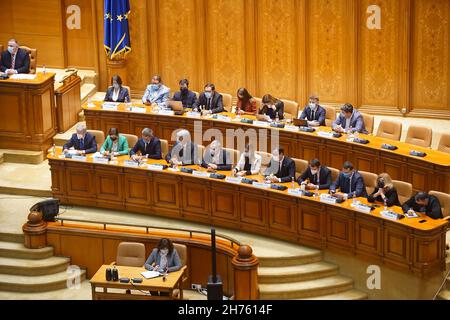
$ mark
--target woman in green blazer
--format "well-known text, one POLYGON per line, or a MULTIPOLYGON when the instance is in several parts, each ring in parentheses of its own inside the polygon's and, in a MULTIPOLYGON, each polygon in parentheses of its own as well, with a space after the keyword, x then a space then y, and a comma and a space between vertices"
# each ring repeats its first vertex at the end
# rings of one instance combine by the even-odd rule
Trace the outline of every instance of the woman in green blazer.
POLYGON ((127 155, 129 151, 128 141, 127 140, 125 136, 119 135, 119 132, 117 128, 110 128, 108 136, 104 142, 100 150, 100 153, 105 155, 112 154, 115 156, 122 155, 127 155))

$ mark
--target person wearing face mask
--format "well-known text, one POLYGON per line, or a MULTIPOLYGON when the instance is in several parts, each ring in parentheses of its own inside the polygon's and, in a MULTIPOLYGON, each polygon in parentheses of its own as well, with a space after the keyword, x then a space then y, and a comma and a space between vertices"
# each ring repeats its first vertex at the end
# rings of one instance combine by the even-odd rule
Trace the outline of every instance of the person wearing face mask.
POLYGON ((284 102, 274 97, 269 94, 263 96, 261 106, 258 112, 261 114, 268 116, 269 118, 273 120, 277 118, 280 120, 284 120, 284 102))
POLYGON ((191 141, 191 137, 189 131, 184 129, 177 132, 176 137, 176 142, 170 150, 166 156, 166 160, 169 164, 174 165, 188 165, 201 164, 198 158, 198 145, 191 141))
POLYGON ((442 219, 443 217, 442 212, 442 208, 438 199, 438 198, 425 192, 419 192, 408 200, 402 205, 402 209, 405 214, 412 214, 416 212, 423 213, 433 219, 442 219))
POLYGON ((269 166, 267 168, 264 174, 266 179, 272 183, 283 183, 292 181, 292 179, 295 179, 295 162, 289 157, 285 156, 283 148, 278 148, 273 150, 272 155, 269 166))
POLYGON ((256 175, 260 173, 262 158, 260 155, 255 152, 253 145, 247 144, 245 147, 245 152, 241 154, 240 158, 234 170, 234 174, 241 177, 248 175, 256 175))
POLYGON ((129 150, 128 142, 125 136, 120 135, 117 128, 110 128, 108 136, 105 140, 100 150, 100 153, 106 156, 110 154, 114 156, 127 155, 129 150))
POLYGON ((237 98, 238 98, 236 106, 236 114, 243 115, 255 115, 257 112, 257 106, 256 101, 249 93, 246 88, 240 88, 237 92, 237 98))
POLYGON ((326 112, 326 111, 323 107, 319 105, 319 97, 314 95, 312 95, 309 99, 309 103, 307 107, 305 107, 301 114, 300 119, 303 120, 307 119, 309 127, 310 126, 325 126, 326 112))
POLYGON ((384 204, 385 202, 388 207, 395 206, 400 206, 400 204, 397 191, 394 186, 391 177, 386 173, 381 173, 377 178, 377 186, 374 190, 368 197, 368 201, 371 203, 378 202, 384 204))
POLYGON ((123 103, 130 102, 130 98, 129 93, 127 88, 123 87, 122 86, 122 80, 119 75, 114 75, 111 80, 111 87, 108 88, 104 99, 105 102, 119 102, 123 103))
POLYGON ((364 119, 359 111, 355 110, 351 104, 347 103, 347 104, 343 105, 341 109, 341 114, 337 118, 332 124, 332 129, 337 132, 344 133, 356 132, 366 134, 369 132, 365 128, 364 119))
POLYGON ((153 249, 150 255, 144 264, 144 268, 150 271, 170 272, 174 272, 180 270, 182 266, 180 258, 178 253, 176 249, 175 249, 171 240, 166 238, 163 238, 159 240, 156 248, 153 249))
POLYGON ((222 95, 215 90, 215 85, 211 83, 207 83, 204 88, 204 92, 200 94, 199 99, 193 104, 193 109, 200 111, 201 110, 204 115, 213 114, 224 112, 223 99, 222 95))
POLYGON ((152 159, 158 159, 156 160, 162 159, 161 147, 161 143, 159 138, 154 136, 153 131, 149 128, 144 128, 142 131, 142 136, 137 142, 130 152, 131 158, 136 161, 143 158, 152 159))
POLYGON ((306 189, 313 190, 320 190, 329 189, 332 182, 331 170, 326 167, 321 165, 320 161, 317 159, 312 159, 308 167, 299 177, 297 181, 299 185, 303 184, 307 182, 306 189))
POLYGON ((346 198, 367 197, 366 187, 363 178, 359 172, 353 168, 353 164, 347 161, 343 164, 343 168, 336 181, 333 182, 330 187, 330 194, 340 198, 346 198), (339 188, 340 194, 336 193, 339 188))
POLYGON ((28 74, 30 71, 30 57, 28 53, 24 50, 20 48, 16 40, 11 38, 8 42, 8 49, 1 54, 0 67, 0 71, 5 73, 9 75, 22 73, 23 74, 28 74))
POLYGON ((223 149, 221 144, 218 140, 214 140, 205 150, 201 166, 208 169, 208 171, 217 171, 215 170, 223 171, 227 171, 231 170, 232 160, 229 153, 224 149, 223 149))
POLYGON ((146 90, 142 99, 142 103, 149 105, 154 104, 154 103, 161 107, 165 107, 170 94, 170 88, 169 88, 162 84, 162 78, 158 75, 152 76, 151 84, 147 86, 146 90))
POLYGON ((180 89, 180 91, 176 92, 175 93, 172 98, 173 101, 181 101, 183 106, 183 108, 192 108, 196 101, 197 101, 197 97, 195 93, 189 90, 189 82, 187 79, 183 79, 179 81, 180 89))
POLYGON ((83 155, 97 152, 97 143, 95 138, 92 134, 88 133, 85 124, 78 124, 76 128, 76 133, 73 134, 71 138, 63 147, 63 153, 68 153, 69 148, 73 148, 78 151, 77 155, 83 155))

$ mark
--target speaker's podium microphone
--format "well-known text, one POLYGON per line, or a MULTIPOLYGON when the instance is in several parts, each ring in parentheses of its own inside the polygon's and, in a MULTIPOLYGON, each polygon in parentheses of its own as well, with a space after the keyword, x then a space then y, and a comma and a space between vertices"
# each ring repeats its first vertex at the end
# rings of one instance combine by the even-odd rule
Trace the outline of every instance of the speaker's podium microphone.
POLYGON ((216 268, 216 248, 215 233, 215 229, 211 227, 211 236, 212 270, 212 275, 208 276, 207 291, 207 300, 223 300, 223 284, 220 275, 217 275, 216 268))

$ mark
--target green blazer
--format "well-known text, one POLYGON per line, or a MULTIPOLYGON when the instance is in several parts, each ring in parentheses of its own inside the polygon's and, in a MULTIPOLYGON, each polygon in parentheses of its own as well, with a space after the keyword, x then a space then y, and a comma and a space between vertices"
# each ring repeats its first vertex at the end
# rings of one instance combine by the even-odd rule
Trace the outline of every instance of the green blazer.
MULTIPOLYGON (((128 154, 129 150, 128 142, 126 138, 126 137, 123 136, 119 134, 118 141, 118 148, 117 153, 118 151, 120 155, 124 155, 128 154)), ((101 154, 102 153, 106 151, 112 152, 111 151, 113 144, 113 143, 110 137, 108 136, 104 142, 100 150, 101 154)))

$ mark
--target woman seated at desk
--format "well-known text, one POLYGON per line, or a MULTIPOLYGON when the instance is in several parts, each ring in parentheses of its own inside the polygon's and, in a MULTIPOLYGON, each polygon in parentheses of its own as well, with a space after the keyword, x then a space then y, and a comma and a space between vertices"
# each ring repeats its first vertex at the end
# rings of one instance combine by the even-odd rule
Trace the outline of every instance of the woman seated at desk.
POLYGON ((104 142, 100 150, 100 154, 108 156, 110 154, 114 156, 127 155, 129 150, 128 142, 125 136, 119 134, 118 128, 110 128, 108 136, 104 142))
POLYGON ((248 143, 245 147, 245 152, 241 154, 240 158, 237 165, 234 169, 233 173, 238 176, 241 177, 248 175, 256 175, 260 173, 262 158, 259 154, 256 153, 253 146, 248 143))
POLYGON ((144 265, 145 269, 152 271, 168 272, 173 272, 177 271, 181 269, 181 261, 178 253, 174 247, 172 241, 166 238, 162 238, 158 243, 157 247, 153 249, 151 254, 147 260, 144 265))
POLYGON ((246 88, 240 88, 237 92, 237 99, 238 97, 236 108, 236 114, 243 115, 255 115, 257 111, 257 107, 256 100, 251 96, 246 88))
POLYGON ((262 102, 261 107, 259 110, 259 114, 262 114, 268 116, 273 120, 278 118, 279 120, 283 120, 284 118, 284 102, 274 97, 269 94, 267 94, 262 98, 262 102))
POLYGON ((130 102, 129 90, 126 88, 122 86, 122 80, 119 75, 114 75, 112 78, 111 82, 112 86, 108 88, 104 99, 105 102, 119 102, 123 103, 126 102, 130 102))
POLYGON ((389 207, 394 206, 401 206, 399 200, 397 191, 394 186, 391 177, 386 173, 381 173, 377 178, 377 186, 372 193, 368 197, 368 201, 371 203, 377 202, 384 203, 389 207))

